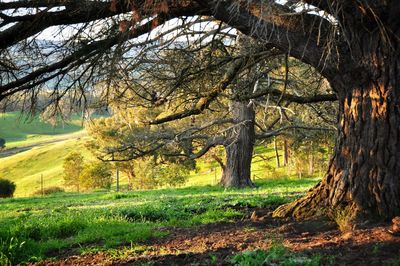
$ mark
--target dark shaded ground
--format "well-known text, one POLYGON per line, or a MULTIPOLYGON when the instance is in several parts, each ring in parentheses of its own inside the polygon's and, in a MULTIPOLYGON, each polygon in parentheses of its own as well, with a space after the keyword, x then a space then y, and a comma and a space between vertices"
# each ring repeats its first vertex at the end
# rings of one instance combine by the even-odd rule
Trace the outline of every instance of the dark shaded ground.
POLYGON ((142 249, 126 251, 123 255, 116 256, 111 254, 99 253, 80 256, 70 256, 57 261, 42 263, 41 265, 177 265, 229 265, 228 258, 241 251, 259 249, 268 250, 274 242, 279 241, 291 251, 302 256, 311 256, 317 254, 334 257, 334 265, 400 265, 400 237, 392 235, 389 231, 390 225, 381 225, 367 226, 344 233, 336 229, 336 225, 326 221, 316 221, 296 222, 292 220, 275 219, 271 217, 267 210, 256 210, 248 210, 248 219, 231 223, 218 223, 188 228, 168 228, 160 229, 170 232, 169 236, 140 243, 142 249), (255 211, 255 215, 250 215, 255 211))

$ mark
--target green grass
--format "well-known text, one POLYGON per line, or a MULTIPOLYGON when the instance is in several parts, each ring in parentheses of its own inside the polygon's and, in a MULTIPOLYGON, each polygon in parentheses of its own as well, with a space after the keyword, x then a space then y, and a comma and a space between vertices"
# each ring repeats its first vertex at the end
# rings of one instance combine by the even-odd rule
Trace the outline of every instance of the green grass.
POLYGON ((281 244, 274 244, 270 249, 266 251, 262 250, 246 251, 235 255, 231 258, 230 263, 235 266, 248 266, 271 265, 292 266, 296 266, 300 265, 305 266, 334 265, 334 258, 330 256, 325 257, 321 255, 317 254, 310 257, 303 256, 290 252, 286 247, 281 244))
POLYGON ((63 187, 63 161, 68 154, 75 151, 81 151, 88 161, 94 159, 91 155, 84 147, 84 143, 87 139, 86 134, 82 127, 82 121, 78 115, 73 116, 71 120, 62 125, 56 127, 44 122, 38 117, 31 118, 16 112, 0 113, 0 137, 6 139, 6 148, 9 149, 15 147, 24 147, 36 144, 41 144, 26 151, 11 156, 0 158, 0 178, 5 178, 14 181, 17 186, 15 194, 16 197, 23 197, 30 196, 41 188, 41 178, 43 175, 43 184, 45 188, 55 186, 63 187), (53 143, 45 143, 43 142, 57 141, 53 143))
POLYGON ((314 179, 285 179, 279 180, 257 180, 258 189, 226 190, 219 187, 206 186, 202 187, 189 187, 177 189, 165 189, 120 193, 96 193, 86 194, 64 193, 42 198, 0 199, 0 241, 5 244, 0 250, 0 254, 7 254, 16 262, 38 261, 61 254, 66 250, 72 251, 77 254, 91 250, 99 250, 117 247, 122 244, 129 244, 133 245, 139 241, 153 237, 159 237, 169 233, 159 228, 169 226, 189 227, 194 225, 241 219, 244 214, 240 211, 241 207, 275 207, 294 198, 290 192, 304 192, 318 180, 314 179))
MULTIPOLYGON (((30 196, 41 188, 41 176, 43 176, 44 188, 55 186, 63 187, 63 161, 69 153, 77 151, 83 154, 86 161, 95 160, 91 154, 85 149, 84 144, 88 137, 80 137, 82 138, 62 141, 55 143, 43 145, 18 154, 0 159, 0 177, 12 180, 16 183, 17 187, 14 197, 25 197, 30 196)), ((197 186, 216 185, 220 179, 221 171, 215 160, 197 160, 198 171, 193 171, 190 175, 187 183, 183 186, 197 186)), ((274 164, 274 160, 265 161, 255 156, 252 165, 253 180, 269 178, 296 178, 295 174, 288 172, 288 168, 284 167, 276 169, 270 166, 274 164)), ((273 149, 260 146, 256 148, 256 153, 262 154, 265 157, 273 157, 274 153, 273 149)), ((127 188, 127 178, 123 173, 119 173, 121 178, 120 183, 122 188, 127 188)), ((76 133, 72 133, 69 137, 74 138, 76 133)), ((67 191, 73 189, 64 187, 67 191)), ((111 189, 115 189, 115 185, 111 189)))
MULTIPOLYGON (((5 113, 0 115, 0 137, 5 137, 8 141, 13 140, 6 143, 7 147, 14 146, 20 147, 57 139, 64 139, 61 141, 40 145, 27 151, 8 157, 0 158, 0 178, 5 178, 13 181, 18 185, 15 194, 16 197, 25 197, 30 196, 41 188, 41 176, 43 176, 44 188, 55 186, 61 186, 67 191, 73 189, 63 187, 63 171, 62 165, 65 158, 69 153, 77 151, 83 153, 86 161, 94 160, 93 156, 84 148, 84 142, 87 140, 85 131, 81 129, 81 119, 77 116, 73 117, 72 121, 63 127, 58 127, 54 128, 50 125, 42 122, 38 117, 28 121, 18 113, 5 113)), ((275 168, 274 151, 272 148, 265 145, 255 146, 255 156, 252 165, 252 176, 253 180, 279 177, 294 178, 294 170, 287 167, 275 168), (265 158, 271 158, 268 160, 264 160, 256 155, 261 155, 265 158)), ((187 183, 183 186, 195 186, 216 185, 219 181, 221 173, 221 169, 215 160, 211 159, 201 159, 197 161, 198 171, 193 171, 190 175, 187 183)), ((120 173, 120 184, 123 189, 127 187, 127 177, 122 173, 120 173)))
POLYGON ((11 156, 3 158, 0 158, 0 177, 6 178, 15 182, 17 186, 15 194, 16 197, 29 196, 41 187, 41 176, 43 176, 44 187, 59 186, 63 186, 63 170, 62 166, 65 158, 71 152, 79 150, 88 158, 92 159, 91 155, 84 147, 85 138, 78 140, 74 139, 45 145, 11 156))
POLYGON ((34 144, 40 142, 54 140, 52 139, 63 137, 63 135, 77 132, 83 129, 82 124, 82 120, 76 115, 72 117, 71 121, 67 121, 64 125, 59 125, 55 127, 48 123, 42 121, 38 116, 32 117, 16 112, 0 113, 0 138, 4 138, 6 141, 6 147, 9 148, 25 146, 34 144))
MULTIPOLYGON (((317 178, 297 179, 285 168, 273 169, 274 160, 262 160, 258 157, 254 158, 252 166, 253 178, 258 185, 258 189, 227 190, 214 186, 220 178, 220 169, 214 160, 198 160, 198 171, 191 173, 188 183, 183 188, 167 188, 146 191, 111 193, 100 192, 87 194, 63 193, 42 198, 38 197, 25 198, 40 188, 40 180, 43 175, 44 187, 63 186, 63 172, 62 165, 65 157, 70 153, 76 151, 82 152, 86 160, 94 159, 84 147, 86 137, 77 123, 61 129, 51 128, 39 121, 27 125, 15 123, 17 114, 9 113, 0 118, 0 134, 17 145, 24 146, 60 137, 73 139, 60 141, 56 143, 48 143, 18 154, 0 159, 0 176, 14 181, 17 185, 15 196, 21 198, 7 199, 0 199, 0 265, 8 263, 7 259, 14 262, 40 261, 67 251, 79 254, 92 251, 116 249, 123 244, 131 244, 134 248, 138 241, 167 234, 166 230, 159 230, 169 226, 189 227, 194 225, 241 219, 244 214, 239 210, 243 207, 274 207, 294 199, 317 182, 317 178)), ((273 158, 274 151, 270 148, 259 146, 254 153, 273 158)), ((126 178, 122 175, 121 185, 126 184, 126 178)))
POLYGON ((306 255, 299 253, 294 252, 287 248, 284 244, 284 238, 279 235, 270 235, 268 237, 271 242, 271 247, 267 250, 255 249, 257 250, 249 250, 242 252, 236 254, 231 257, 229 261, 232 265, 237 266, 248 266, 271 265, 294 266, 315 266, 324 265, 328 266, 334 264, 334 256, 324 256, 317 253, 306 255))

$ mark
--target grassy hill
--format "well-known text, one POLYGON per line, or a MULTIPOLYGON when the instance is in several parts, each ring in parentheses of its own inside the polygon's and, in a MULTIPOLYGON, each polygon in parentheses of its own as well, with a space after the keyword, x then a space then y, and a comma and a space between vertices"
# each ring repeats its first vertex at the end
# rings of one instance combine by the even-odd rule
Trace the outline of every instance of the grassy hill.
POLYGON ((84 148, 83 144, 86 137, 86 133, 83 129, 81 120, 78 116, 74 116, 72 120, 55 127, 43 121, 38 117, 30 117, 17 112, 0 114, 0 137, 6 139, 6 152, 21 149, 25 146, 27 150, 16 154, 0 158, 0 177, 9 179, 15 182, 17 185, 15 196, 19 197, 31 195, 35 191, 41 188, 41 177, 43 174, 44 187, 55 186, 61 186, 63 182, 62 177, 62 164, 64 159, 70 152, 78 150, 83 152, 87 156, 91 156, 84 148))
MULTIPOLYGON (((83 145, 88 138, 87 136, 78 138, 72 133, 70 135, 71 139, 43 145, 18 154, 0 159, 0 176, 12 180, 18 185, 15 194, 16 197, 23 197, 30 196, 41 187, 41 177, 43 175, 44 187, 57 186, 63 187, 63 170, 62 166, 65 158, 70 152, 78 151, 82 153, 87 161, 95 159, 83 145)), ((203 160, 198 160, 198 171, 192 172, 185 186, 192 186, 215 185, 219 182, 221 172, 219 167, 215 161, 203 160)), ((270 172, 266 170, 266 164, 272 162, 265 162, 255 158, 253 165, 253 177, 259 179, 269 177, 270 172)), ((258 147, 257 151, 268 156, 274 152, 271 148, 258 147)), ((127 183, 126 178, 121 173, 121 183, 123 189, 127 183)), ((280 168, 276 176, 283 176, 285 168, 280 168)))
POLYGON ((62 167, 64 159, 68 154, 74 151, 80 151, 87 157, 91 156, 89 152, 84 147, 85 138, 80 139, 72 139, 44 145, 39 147, 4 158, 0 158, 0 176, 12 180, 17 184, 17 188, 15 194, 16 197, 29 196, 35 191, 39 190, 41 186, 41 177, 43 175, 44 187, 57 186, 63 186, 63 171, 62 167))
MULTIPOLYGON (((94 160, 93 156, 85 149, 84 144, 88 137, 81 126, 81 121, 77 115, 71 122, 65 124, 64 127, 53 127, 37 118, 25 121, 19 113, 8 113, 0 115, 0 137, 6 138, 8 148, 13 147, 28 147, 28 150, 16 154, 11 156, 0 158, 0 177, 9 179, 13 181, 18 185, 15 194, 16 197, 23 197, 30 196, 41 188, 41 179, 42 175, 44 188, 55 186, 63 187, 63 170, 62 166, 65 158, 70 152, 79 151, 84 155, 86 161, 94 160)), ((262 156, 254 156, 252 167, 252 176, 253 180, 268 178, 279 178, 283 177, 296 178, 293 169, 285 167, 275 168, 274 152, 273 148, 265 145, 260 145, 255 148, 255 153, 262 156), (268 161, 261 158, 270 158, 268 161)), ((217 162, 211 159, 199 159, 197 165, 199 170, 191 173, 185 186, 193 186, 216 185, 220 180, 221 170, 217 162)), ((127 179, 122 173, 120 183, 123 190, 127 184, 127 179)))
POLYGON ((75 133, 83 129, 82 122, 79 116, 73 116, 71 120, 61 125, 55 127, 50 124, 43 121, 37 116, 33 117, 17 112, 0 113, 0 138, 4 138, 6 141, 6 148, 9 148, 25 146, 62 137, 69 137, 65 134, 75 133))

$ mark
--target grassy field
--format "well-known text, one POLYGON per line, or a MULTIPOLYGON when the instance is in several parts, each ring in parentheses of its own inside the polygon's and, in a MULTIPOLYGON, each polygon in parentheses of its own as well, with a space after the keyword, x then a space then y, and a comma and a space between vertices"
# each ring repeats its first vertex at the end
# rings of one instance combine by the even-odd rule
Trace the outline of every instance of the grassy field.
POLYGON ((63 186, 62 171, 62 164, 64 159, 70 152, 78 150, 82 151, 86 157, 90 157, 90 153, 85 150, 84 145, 86 134, 82 127, 80 118, 76 116, 69 122, 61 126, 54 127, 49 124, 44 122, 38 117, 31 118, 24 116, 17 112, 0 114, 0 137, 6 139, 6 149, 26 147, 30 147, 27 151, 21 152, 11 156, 0 158, 0 177, 14 181, 17 186, 15 197, 27 196, 31 195, 41 187, 41 179, 43 175, 43 183, 45 187, 56 186, 63 186))
MULTIPOLYGON (((204 159, 198 161, 198 171, 191 173, 186 184, 181 188, 166 188, 150 191, 112 193, 103 192, 84 194, 79 194, 68 192, 42 198, 31 197, 33 193, 40 190, 42 176, 44 188, 55 186, 63 187, 63 172, 62 165, 65 157, 71 152, 78 151, 82 153, 87 161, 95 159, 84 147, 88 137, 79 124, 79 118, 61 128, 54 128, 38 119, 34 119, 26 125, 16 113, 7 113, 0 118, 0 136, 7 140, 7 146, 22 147, 30 146, 28 150, 6 157, 0 158, 0 176, 14 181, 17 185, 16 198, 12 199, 0 200, 0 266, 6 259, 16 263, 41 260, 61 254, 65 251, 80 254, 102 250, 110 252, 122 244, 130 243, 135 247, 140 240, 164 236, 169 233, 159 228, 172 227, 188 227, 203 224, 241 219, 244 214, 241 208, 248 207, 273 207, 293 199, 293 195, 304 192, 317 181, 317 178, 299 179, 288 174, 288 168, 273 169, 274 160, 262 160, 255 156, 252 166, 254 179, 258 185, 258 189, 234 190, 225 190, 216 186, 220 177, 220 169, 216 161, 204 159)), ((274 151, 266 146, 258 146, 255 153, 267 158, 273 158, 274 151)), ((121 182, 123 189, 127 179, 122 175, 121 182)))
MULTIPOLYGON (((7 139, 7 147, 29 147, 29 149, 11 156, 0 158, 0 177, 9 179, 18 184, 14 199, 0 199, 0 266, 11 261, 14 264, 41 261, 52 258, 56 259, 65 254, 79 255, 95 253, 99 251, 123 257, 125 253, 120 248, 129 246, 129 253, 146 250, 141 244, 144 240, 167 236, 170 232, 165 228, 189 228, 200 225, 221 222, 238 222, 248 214, 248 208, 263 208, 272 209, 301 195, 318 181, 318 174, 308 178, 298 178, 290 167, 275 168, 274 150, 266 145, 256 146, 252 167, 252 178, 257 185, 257 189, 228 190, 215 186, 219 181, 221 170, 217 163, 210 159, 202 159, 197 162, 198 170, 191 173, 186 184, 180 188, 163 188, 155 190, 127 192, 103 192, 79 194, 71 192, 61 193, 43 197, 32 197, 33 193, 40 190, 42 176, 44 188, 55 186, 63 187, 63 161, 68 154, 75 151, 81 152, 87 161, 94 160, 93 156, 85 148, 85 143, 89 138, 81 127, 78 118, 61 128, 54 128, 36 119, 26 125, 15 113, 7 113, 0 118, 0 137, 7 139)), ((238 265, 248 265, 240 261, 249 259, 246 253, 231 258, 238 265)), ((249 255, 263 258, 272 254, 255 252, 249 255)), ((122 189, 126 188, 126 178, 122 174, 121 181, 122 189)))
POLYGON ((64 137, 68 138, 68 134, 77 132, 83 129, 82 120, 77 115, 72 117, 71 121, 66 122, 65 124, 54 127, 50 124, 43 121, 38 117, 30 117, 17 112, 0 113, 0 138, 6 139, 6 147, 9 148, 25 146, 34 144, 40 142, 48 141, 59 138, 64 137))
POLYGON ((43 175, 43 183, 44 187, 59 186, 63 187, 63 170, 62 166, 65 158, 70 153, 74 151, 80 151, 84 154, 86 158, 91 158, 90 154, 84 147, 85 138, 60 141, 60 142, 48 144, 42 146, 33 148, 27 151, 19 153, 15 155, 3 158, 0 158, 0 176, 16 182, 17 188, 15 194, 16 197, 25 197, 30 195, 41 188, 41 178, 43 175))
POLYGON ((293 199, 295 193, 303 193, 311 186, 316 183, 317 179, 281 179, 269 180, 257 180, 258 189, 232 190, 225 190, 219 187, 207 186, 120 193, 100 193, 84 194, 64 193, 42 198, 0 199, 0 234, 1 248, 0 253, 17 263, 31 261, 40 261, 46 258, 59 256, 65 251, 74 254, 80 254, 104 250, 111 253, 115 248, 123 244, 128 244, 132 247, 136 247, 138 242, 145 239, 165 236, 169 232, 161 229, 167 227, 188 227, 197 225, 217 222, 238 220, 244 215, 240 208, 249 207, 274 207, 293 199))
MULTIPOLYGON (((0 177, 9 179, 16 183, 17 187, 14 197, 27 197, 40 190, 42 176, 44 188, 55 186, 63 187, 63 170, 62 165, 65 158, 71 152, 78 151, 82 153, 87 161, 96 160, 84 147, 85 142, 88 138, 85 132, 80 126, 81 120, 77 117, 63 127, 53 128, 51 125, 44 123, 38 118, 28 121, 24 120, 18 113, 7 113, 1 115, 0 122, 0 136, 6 138, 8 147, 13 146, 21 147, 38 144, 29 150, 8 157, 0 158, 0 177), (51 141, 47 143, 42 143, 45 141, 51 141)), ((193 186, 216 185, 220 178, 221 170, 216 161, 200 159, 197 164, 199 170, 191 173, 185 186, 193 186)), ((265 161, 256 156, 253 161, 252 167, 253 179, 283 177, 293 177, 288 168, 284 167, 275 169, 274 164, 274 159, 265 161)), ((273 148, 265 146, 257 146, 254 153, 263 155, 266 158, 273 158, 274 153, 273 148)), ((121 173, 121 183, 122 189, 127 188, 127 178, 121 173)), ((63 188, 68 191, 72 188, 63 188)))
POLYGON ((83 145, 87 139, 87 135, 82 126, 82 119, 77 115, 73 116, 71 120, 62 125, 54 127, 48 123, 43 122, 39 117, 28 117, 16 112, 0 114, 0 137, 6 139, 6 151, 14 148, 21 149, 27 146, 27 150, 10 156, 0 157, 0 178, 5 178, 11 180, 16 183, 17 187, 14 197, 25 197, 30 196, 41 188, 41 182, 42 176, 44 188, 54 186, 63 187, 63 172, 62 165, 65 158, 68 154, 75 151, 79 151, 89 160, 95 160, 83 145))

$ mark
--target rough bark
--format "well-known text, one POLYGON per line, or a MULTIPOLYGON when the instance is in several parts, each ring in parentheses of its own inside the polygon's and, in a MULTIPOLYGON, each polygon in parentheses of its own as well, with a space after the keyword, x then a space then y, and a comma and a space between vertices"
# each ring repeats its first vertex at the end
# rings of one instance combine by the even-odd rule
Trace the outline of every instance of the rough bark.
POLYGON ((400 96, 399 92, 400 76, 400 59, 398 50, 400 43, 397 36, 392 39, 382 40, 381 33, 376 31, 371 33, 355 34, 353 31, 353 38, 358 38, 358 47, 354 47, 355 62, 365 71, 364 75, 345 80, 346 75, 342 75, 342 83, 331 83, 338 94, 340 104, 339 111, 339 126, 337 143, 327 172, 323 180, 304 197, 292 203, 280 207, 275 211, 274 216, 284 216, 291 215, 299 218, 318 214, 321 210, 336 209, 341 207, 350 209, 357 217, 380 218, 390 218, 400 214, 400 163, 398 159, 400 155, 400 96))
POLYGON ((232 109, 233 115, 236 119, 237 125, 230 130, 228 138, 228 143, 225 147, 226 153, 226 161, 224 174, 221 179, 220 184, 225 187, 235 187, 240 188, 248 186, 255 186, 251 180, 251 163, 253 152, 253 148, 255 140, 254 122, 255 120, 255 112, 252 105, 245 102, 232 102, 232 109))

